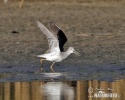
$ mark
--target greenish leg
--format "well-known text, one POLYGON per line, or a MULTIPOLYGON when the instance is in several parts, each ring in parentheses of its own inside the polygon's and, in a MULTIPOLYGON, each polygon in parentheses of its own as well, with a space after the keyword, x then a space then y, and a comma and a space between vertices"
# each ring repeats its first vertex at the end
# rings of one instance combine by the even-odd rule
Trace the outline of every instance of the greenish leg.
POLYGON ((40 70, 39 70, 34 73, 39 73, 43 71, 44 70, 43 67, 43 60, 44 60, 46 59, 42 59, 40 60, 41 66, 40 70))
POLYGON ((43 71, 44 70, 43 67, 43 60, 44 60, 46 59, 42 59, 40 60, 41 66, 40 70, 43 71))
POLYGON ((55 63, 54 61, 50 67, 52 71, 53 73, 54 71, 53 66, 55 63))

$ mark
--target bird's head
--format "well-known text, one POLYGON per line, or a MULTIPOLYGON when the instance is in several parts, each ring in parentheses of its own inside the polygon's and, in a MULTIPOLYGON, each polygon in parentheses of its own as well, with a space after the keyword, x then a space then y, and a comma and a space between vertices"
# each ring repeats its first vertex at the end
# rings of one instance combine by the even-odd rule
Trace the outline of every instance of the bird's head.
POLYGON ((79 56, 80 56, 80 53, 76 51, 75 51, 73 47, 69 47, 69 49, 68 49, 70 53, 74 53, 79 56))

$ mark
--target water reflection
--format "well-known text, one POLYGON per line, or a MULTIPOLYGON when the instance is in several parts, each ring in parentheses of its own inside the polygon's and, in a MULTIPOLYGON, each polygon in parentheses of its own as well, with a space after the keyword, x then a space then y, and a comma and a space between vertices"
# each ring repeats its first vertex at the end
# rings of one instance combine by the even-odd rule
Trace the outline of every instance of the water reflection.
POLYGON ((0 83, 0 100, 125 100, 125 80, 121 80, 113 82, 109 82, 93 80, 89 80, 91 81, 74 81, 56 82, 47 82, 43 81, 27 82, 8 82, 0 83))
POLYGON ((74 88, 73 88, 66 83, 60 82, 47 82, 45 85, 41 85, 41 90, 43 94, 44 94, 47 100, 74 100, 74 88))

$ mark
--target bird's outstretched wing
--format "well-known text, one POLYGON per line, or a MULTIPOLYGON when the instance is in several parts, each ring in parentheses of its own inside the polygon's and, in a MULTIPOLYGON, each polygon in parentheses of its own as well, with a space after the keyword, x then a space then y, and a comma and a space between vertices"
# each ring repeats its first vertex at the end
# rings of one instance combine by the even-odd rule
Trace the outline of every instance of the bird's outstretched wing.
POLYGON ((52 52, 60 52, 59 46, 59 42, 57 38, 58 37, 53 34, 51 33, 53 32, 51 32, 43 25, 38 21, 37 22, 38 26, 43 33, 47 36, 49 47, 49 51, 48 49, 47 53, 52 52))
POLYGON ((61 52, 64 52, 64 48, 63 47, 66 42, 67 42, 67 38, 63 32, 55 23, 51 22, 50 23, 50 29, 53 34, 58 37, 59 43, 59 47, 61 52))

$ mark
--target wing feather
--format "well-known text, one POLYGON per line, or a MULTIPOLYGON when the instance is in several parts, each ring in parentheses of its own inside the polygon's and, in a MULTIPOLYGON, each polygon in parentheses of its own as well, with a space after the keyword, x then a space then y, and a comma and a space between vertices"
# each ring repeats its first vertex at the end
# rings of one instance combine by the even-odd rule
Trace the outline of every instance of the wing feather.
POLYGON ((55 23, 51 22, 50 23, 50 28, 52 32, 55 36, 57 36, 59 43, 59 47, 61 52, 64 52, 64 48, 63 47, 66 42, 67 42, 67 38, 64 33, 55 23))
POLYGON ((38 21, 37 22, 38 26, 43 33, 47 36, 49 47, 49 51, 48 49, 47 53, 52 52, 60 52, 59 46, 59 42, 56 36, 53 35, 55 34, 53 34, 43 25, 38 21))

